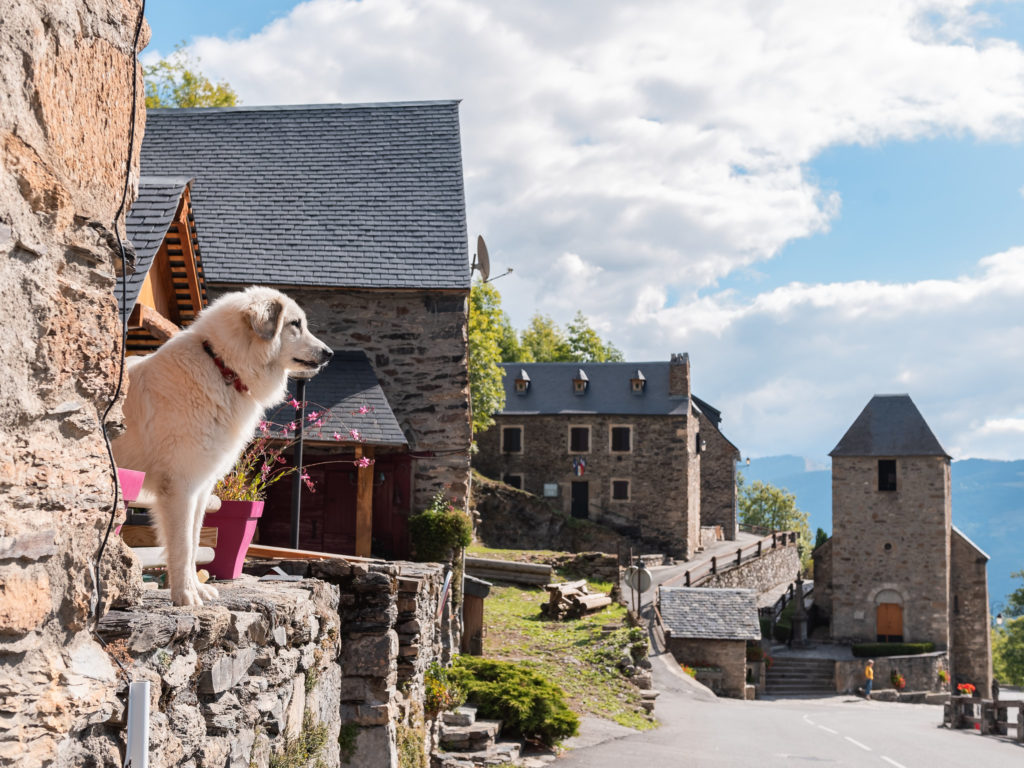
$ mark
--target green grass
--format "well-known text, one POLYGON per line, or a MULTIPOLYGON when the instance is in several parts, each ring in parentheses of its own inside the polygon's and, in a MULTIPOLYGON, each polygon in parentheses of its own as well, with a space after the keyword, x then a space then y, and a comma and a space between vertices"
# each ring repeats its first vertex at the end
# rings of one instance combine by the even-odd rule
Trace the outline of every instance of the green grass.
POLYGON ((496 549, 474 543, 466 548, 467 555, 479 557, 511 561, 526 562, 537 562, 549 557, 563 555, 563 552, 547 550, 496 549))
MULTIPOLYGON (((624 625, 625 609, 617 603, 577 620, 555 622, 546 620, 540 613, 540 605, 548 599, 543 589, 512 586, 494 586, 486 602, 488 632, 484 651, 488 658, 525 661, 562 687, 573 710, 580 714, 590 714, 641 730, 654 727, 657 723, 640 708, 640 693, 616 668, 619 659, 629 648, 628 628, 624 625), (604 625, 614 625, 618 628, 607 634, 601 632, 604 625)), ((601 585, 605 592, 611 585, 601 585)))

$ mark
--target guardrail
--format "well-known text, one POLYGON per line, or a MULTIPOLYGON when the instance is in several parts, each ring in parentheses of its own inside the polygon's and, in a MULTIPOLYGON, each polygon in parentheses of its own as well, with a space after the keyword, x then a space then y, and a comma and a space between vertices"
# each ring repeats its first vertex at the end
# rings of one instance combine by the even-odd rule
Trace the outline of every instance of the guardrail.
POLYGON ((662 586, 679 586, 682 581, 682 586, 691 587, 699 586, 715 575, 726 572, 778 549, 797 545, 798 533, 794 531, 784 531, 770 534, 755 542, 744 547, 738 547, 733 555, 713 556, 708 560, 663 583, 662 586))
POLYGON ((982 735, 998 735, 1007 736, 1010 727, 1014 727, 1016 732, 1015 741, 1024 745, 1024 701, 1016 700, 998 700, 980 699, 975 697, 954 695, 944 704, 943 726, 953 729, 967 729, 976 727, 982 735), (1010 721, 1008 712, 1016 708, 1016 721, 1010 721))

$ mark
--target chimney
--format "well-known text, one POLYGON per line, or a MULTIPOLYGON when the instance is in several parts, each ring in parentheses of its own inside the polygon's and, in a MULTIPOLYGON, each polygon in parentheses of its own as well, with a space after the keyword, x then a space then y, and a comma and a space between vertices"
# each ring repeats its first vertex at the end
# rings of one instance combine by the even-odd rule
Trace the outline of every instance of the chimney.
POLYGON ((670 358, 669 381, 669 396, 690 397, 690 365, 688 353, 673 353, 670 358))

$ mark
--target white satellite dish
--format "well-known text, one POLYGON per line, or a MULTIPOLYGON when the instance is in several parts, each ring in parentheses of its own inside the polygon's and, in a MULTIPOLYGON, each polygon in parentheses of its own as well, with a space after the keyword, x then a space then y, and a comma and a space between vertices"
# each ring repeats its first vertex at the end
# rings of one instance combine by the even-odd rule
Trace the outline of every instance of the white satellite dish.
POLYGON ((486 283, 488 281, 490 270, 489 256, 485 241, 482 235, 478 235, 477 244, 477 250, 472 267, 480 273, 482 282, 486 283))

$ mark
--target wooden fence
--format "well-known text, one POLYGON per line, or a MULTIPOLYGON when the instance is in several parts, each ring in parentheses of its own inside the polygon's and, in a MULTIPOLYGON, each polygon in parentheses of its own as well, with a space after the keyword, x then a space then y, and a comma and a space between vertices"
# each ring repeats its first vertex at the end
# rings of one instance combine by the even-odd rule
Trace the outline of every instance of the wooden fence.
POLYGON ((982 735, 995 735, 1008 736, 1008 731, 1011 727, 1015 729, 1015 741, 1024 745, 1024 701, 1016 700, 991 700, 968 696, 951 696, 948 702, 944 703, 943 726, 954 729, 962 729, 977 728, 982 735), (1010 714, 1015 709, 1015 718, 1011 719, 1010 714))
POLYGON ((661 586, 674 586, 697 587, 709 580, 714 575, 726 572, 780 548, 797 545, 798 533, 793 531, 773 533, 744 547, 738 547, 735 552, 720 556, 714 556, 679 575, 664 582, 661 586))

